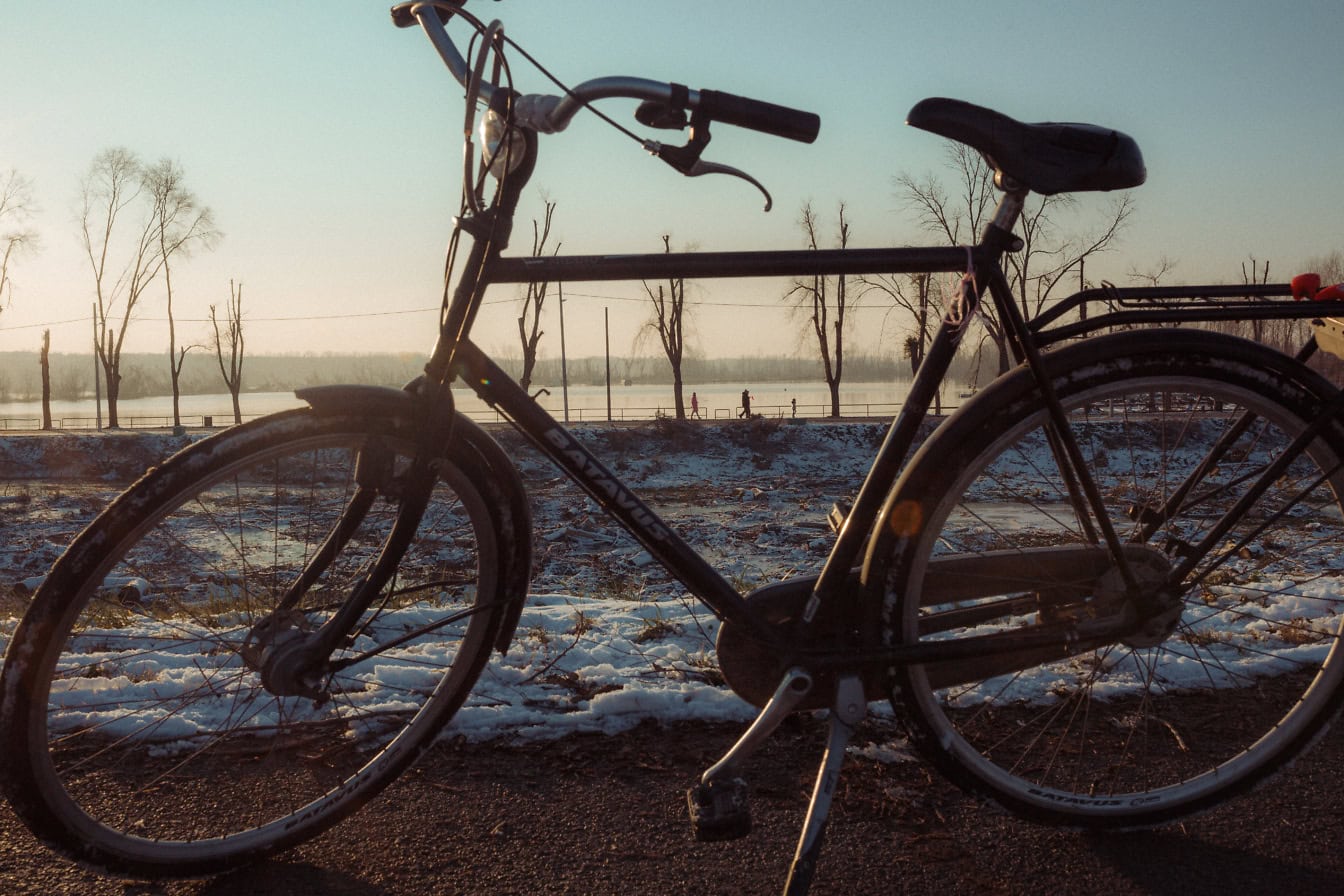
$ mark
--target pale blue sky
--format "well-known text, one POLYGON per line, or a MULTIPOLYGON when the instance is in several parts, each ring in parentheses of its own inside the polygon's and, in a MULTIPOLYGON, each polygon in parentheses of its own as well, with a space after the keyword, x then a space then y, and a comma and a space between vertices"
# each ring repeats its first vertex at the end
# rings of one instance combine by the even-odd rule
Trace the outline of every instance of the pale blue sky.
MULTIPOLYGON (((988 105, 1020 119, 1090 121, 1133 134, 1145 152, 1150 182, 1135 193, 1137 212, 1120 248, 1088 271, 1121 283, 1130 267, 1151 268, 1162 255, 1178 260, 1176 280, 1235 280, 1248 255, 1270 260, 1273 279, 1285 279, 1311 258, 1344 247, 1339 220, 1344 198, 1338 155, 1344 143, 1344 100, 1334 62, 1344 38, 1338 2, 1111 2, 937 3, 692 0, 672 4, 555 0, 475 1, 471 10, 504 21, 510 35, 568 81, 616 73, 682 81, 818 111, 823 131, 812 147, 720 126, 705 157, 745 168, 772 190, 777 208, 767 216, 750 186, 722 178, 683 179, 587 115, 563 135, 547 138, 515 244, 525 250, 542 189, 558 202, 554 231, 566 251, 658 251, 660 235, 714 249, 798 247, 797 210, 809 198, 829 217, 837 200, 848 202, 855 244, 910 243, 919 239, 893 192, 893 175, 936 170, 944 150, 941 139, 902 125, 908 107, 927 95, 946 95, 988 105)), ((227 235, 215 251, 178 266, 175 276, 182 315, 200 318, 209 302, 224 303, 230 277, 245 282, 249 348, 256 351, 427 350, 432 343, 434 313, 282 322, 266 319, 434 308, 443 249, 459 192, 461 96, 422 35, 390 26, 386 0, 121 2, 93 7, 4 0, 0 14, 0 169, 14 168, 34 181, 43 251, 18 263, 12 307, 0 314, 0 349, 36 348, 41 324, 79 319, 53 328, 54 351, 84 351, 92 290, 73 220, 79 179, 98 150, 122 144, 148 159, 174 158, 227 235)), ((709 355, 792 351, 798 327, 774 308, 697 307, 696 346, 709 355)), ((645 312, 637 283, 573 285, 566 320, 571 353, 599 352, 602 307, 611 307, 613 350, 626 351, 645 312)), ((696 296, 703 302, 768 302, 784 290, 777 282, 702 284, 696 296)), ((517 351, 511 304, 487 308, 477 339, 490 350, 517 351)), ((166 347, 161 294, 149 296, 132 341, 139 351, 166 347)), ((514 72, 525 92, 547 89, 522 59, 514 58, 514 72)), ((858 329, 869 344, 882 325, 873 311, 858 329)), ((552 320, 542 351, 558 355, 558 326, 552 320)), ((627 123, 631 104, 616 101, 606 107, 627 123)), ((1085 195, 1085 209, 1106 200, 1085 195)))

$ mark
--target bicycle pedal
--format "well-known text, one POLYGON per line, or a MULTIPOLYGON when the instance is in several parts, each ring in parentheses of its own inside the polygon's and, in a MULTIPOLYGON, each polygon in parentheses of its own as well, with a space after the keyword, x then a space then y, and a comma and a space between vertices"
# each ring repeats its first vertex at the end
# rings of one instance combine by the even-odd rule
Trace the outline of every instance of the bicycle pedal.
POLYGON ((845 520, 852 511, 852 505, 850 502, 841 500, 834 503, 827 516, 827 521, 830 529, 834 532, 838 534, 844 524, 845 520))
POLYGON ((715 842, 739 839, 748 835, 751 830, 751 822, 747 783, 744 778, 734 777, 706 783, 702 782, 687 791, 687 800, 692 828, 696 839, 703 842, 715 842))

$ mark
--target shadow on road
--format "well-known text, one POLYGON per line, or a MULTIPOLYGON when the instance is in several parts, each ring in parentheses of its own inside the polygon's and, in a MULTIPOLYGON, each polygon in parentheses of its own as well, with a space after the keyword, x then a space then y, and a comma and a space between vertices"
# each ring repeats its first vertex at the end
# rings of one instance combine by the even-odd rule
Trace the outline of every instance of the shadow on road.
POLYGON ((1188 832, 1200 826, 1197 819, 1186 824, 1187 832, 1170 830, 1088 836, 1086 841, 1099 860, 1113 867, 1120 876, 1131 881, 1144 893, 1178 896, 1279 896, 1286 893, 1344 893, 1344 876, 1329 870, 1317 869, 1263 854, 1254 848, 1237 848, 1206 842, 1188 832))
POLYGON ((389 892, 382 887, 335 869, 319 867, 308 863, 272 860, 259 863, 241 870, 211 879, 199 892, 199 896, 238 896, 238 894, 263 892, 270 893, 319 894, 326 896, 385 896, 389 892))

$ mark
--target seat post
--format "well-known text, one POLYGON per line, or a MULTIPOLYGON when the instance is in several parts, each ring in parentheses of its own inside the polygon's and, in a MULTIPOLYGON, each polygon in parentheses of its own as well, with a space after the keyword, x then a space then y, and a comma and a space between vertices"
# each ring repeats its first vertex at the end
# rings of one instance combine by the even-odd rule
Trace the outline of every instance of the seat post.
POLYGON ((996 210, 994 217, 985 232, 984 242, 991 243, 991 228, 996 228, 1009 236, 1004 248, 1008 251, 1016 251, 1022 247, 1022 241, 1012 233, 1023 211, 1028 190, 1015 182, 1000 171, 995 174, 995 182, 1004 192, 996 210))

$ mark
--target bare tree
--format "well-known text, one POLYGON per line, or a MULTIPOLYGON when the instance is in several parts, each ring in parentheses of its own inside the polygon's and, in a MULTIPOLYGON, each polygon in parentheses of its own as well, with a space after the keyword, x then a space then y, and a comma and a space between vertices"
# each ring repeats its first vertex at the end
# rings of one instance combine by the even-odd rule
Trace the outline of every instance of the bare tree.
POLYGON ((996 206, 996 189, 993 184, 993 173, 978 152, 963 143, 953 142, 947 145, 945 166, 958 189, 956 195, 950 195, 942 181, 932 174, 926 174, 921 181, 906 171, 895 177, 898 195, 917 214, 919 227, 927 232, 941 235, 952 245, 974 242, 989 221, 996 206))
MULTIPOLYGON (((909 315, 914 326, 903 341, 903 354, 909 361, 912 374, 917 373, 942 316, 937 309, 937 298, 934 293, 932 276, 928 272, 904 275, 866 275, 859 278, 865 296, 874 291, 883 293, 892 304, 892 310, 903 310, 909 315)), ((934 402, 934 413, 941 413, 941 395, 935 391, 934 402)))
POLYGON ((1146 269, 1140 269, 1136 266, 1131 266, 1128 275, 1130 279, 1151 287, 1159 286, 1161 281, 1171 273, 1179 262, 1163 254, 1154 265, 1146 269))
MULTIPOLYGON (((1268 283, 1269 269, 1269 261, 1265 260, 1262 267, 1254 256, 1249 257, 1250 266, 1248 270, 1246 261, 1241 262, 1241 282, 1245 285, 1260 285, 1268 283)), ((1251 328, 1251 338, 1258 342, 1265 342, 1265 321, 1259 320, 1249 321, 1251 328)))
POLYGON ((242 314, 242 284, 230 280, 230 299, 226 311, 226 325, 222 333, 214 304, 208 306, 213 330, 213 344, 221 374, 232 398, 235 425, 241 423, 240 397, 244 351, 244 340, 242 314), (229 351, 229 358, 226 365, 224 354, 226 343, 229 351))
MULTIPOLYGON (((1229 330, 1288 354, 1295 354, 1312 334, 1311 323, 1299 320, 1254 320, 1235 323, 1229 330)), ((1245 285, 1264 285, 1269 283, 1270 265, 1268 259, 1262 262, 1251 256, 1241 263, 1241 282, 1245 285)))
MULTIPOLYGON (((992 217, 996 205, 997 193, 993 183, 993 172, 978 152, 962 143, 952 142, 947 145, 945 167, 957 193, 950 193, 941 178, 927 173, 921 181, 908 172, 899 173, 894 180, 899 200, 914 213, 921 229, 954 245, 964 245, 974 242, 992 217)), ((993 307, 982 306, 980 318, 998 353, 998 369, 1005 370, 1008 364, 1006 338, 993 307)), ((927 341, 932 335, 916 333, 917 337, 927 341)))
POLYGON ((917 371, 938 324, 940 317, 935 308, 936 298, 933 294, 931 274, 921 272, 916 274, 896 275, 865 275, 858 278, 866 296, 870 292, 881 292, 888 298, 894 309, 903 310, 911 317, 914 331, 904 339, 903 354, 909 360, 912 374, 917 371))
POLYGON ((32 185, 30 180, 12 169, 0 177, 0 311, 4 310, 8 297, 12 295, 13 286, 11 278, 12 265, 23 252, 37 246, 37 234, 29 225, 30 218, 36 210, 32 196, 32 185))
POLYGON ((1081 270, 1087 259, 1112 247, 1134 210, 1133 200, 1127 192, 1109 201, 1107 213, 1087 232, 1064 235, 1052 216, 1063 210, 1076 208, 1078 200, 1071 194, 1037 197, 1033 205, 1024 210, 1018 226, 1018 235, 1023 239, 1023 249, 1007 256, 1009 279, 1019 300, 1023 315, 1029 318, 1041 312, 1057 285, 1071 283, 1074 270, 1081 270))
MULTIPOLYGON (((683 420, 686 416, 683 394, 683 382, 682 365, 684 350, 685 280, 681 278, 669 277, 666 284, 660 283, 654 289, 646 280, 642 285, 654 308, 654 315, 645 326, 657 332, 673 374, 674 402, 676 419, 683 420)), ((662 239, 666 253, 670 253, 670 235, 664 235, 662 239)))
MULTIPOLYGON (((549 282, 528 283, 520 315, 517 320, 523 355, 523 366, 519 384, 525 390, 530 387, 532 374, 535 368, 539 339, 544 334, 540 327, 541 314, 548 291, 549 282)), ((553 214, 556 204, 543 196, 545 207, 543 224, 533 219, 534 236, 532 256, 542 256, 550 233, 553 214)), ((557 253, 559 249, 558 243, 552 253, 557 253)))
POLYGON ((162 265, 167 302, 167 315, 169 330, 169 356, 174 427, 180 427, 180 376, 187 352, 195 346, 187 345, 178 348, 176 339, 171 272, 171 260, 176 255, 188 256, 197 245, 212 248, 220 235, 215 226, 211 209, 201 205, 196 196, 184 186, 184 170, 174 161, 165 158, 143 172, 144 187, 151 198, 159 259, 162 265))
POLYGON ((1323 284, 1334 284, 1344 282, 1344 251, 1337 249, 1325 255, 1313 257, 1303 267, 1303 271, 1314 271, 1321 276, 1323 284))
MULTIPOLYGON (((831 397, 830 417, 840 417, 840 402, 839 391, 843 373, 845 319, 848 294, 846 275, 814 276, 795 279, 785 297, 785 301, 793 301, 797 310, 807 318, 812 334, 816 337, 824 375, 831 397)), ((809 249, 818 250, 820 223, 810 201, 803 204, 799 222, 809 249)), ((846 249, 849 239, 849 225, 845 215, 845 203, 839 202, 836 232, 837 248, 846 249)))
MULTIPOLYGON (((1057 223, 1059 214, 1077 205, 1071 195, 1033 196, 1020 219, 1017 232, 1024 244, 1021 250, 1006 257, 1006 273, 1024 315, 1032 316, 1045 307, 1056 285, 1072 283, 1075 270, 1081 287, 1087 285, 1080 275, 1087 258, 1112 248, 1134 210, 1133 202, 1127 193, 1111 201, 1106 213, 1085 233, 1065 233, 1057 223)), ((957 191, 951 194, 940 179, 930 174, 920 181, 905 172, 895 178, 898 197, 915 214, 920 227, 956 245, 975 242, 992 215, 996 205, 993 171, 978 152, 958 142, 949 145, 946 167, 957 191)), ((998 350, 1000 372, 1008 368, 1008 349, 1004 332, 993 308, 982 305, 981 320, 998 350)))
POLYGON ((137 202, 145 187, 143 166, 136 155, 123 147, 101 151, 94 159, 82 183, 79 221, 82 241, 94 276, 96 350, 106 386, 109 427, 118 427, 117 400, 120 392, 122 347, 137 304, 162 267, 163 260, 156 244, 157 229, 153 209, 137 202), (124 215, 135 215, 138 207, 141 213, 128 227, 122 226, 124 215))

